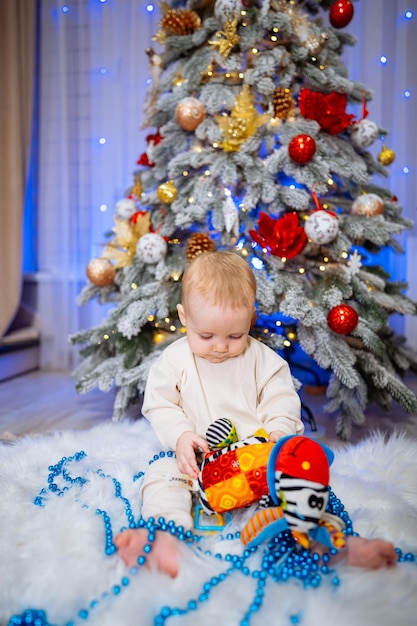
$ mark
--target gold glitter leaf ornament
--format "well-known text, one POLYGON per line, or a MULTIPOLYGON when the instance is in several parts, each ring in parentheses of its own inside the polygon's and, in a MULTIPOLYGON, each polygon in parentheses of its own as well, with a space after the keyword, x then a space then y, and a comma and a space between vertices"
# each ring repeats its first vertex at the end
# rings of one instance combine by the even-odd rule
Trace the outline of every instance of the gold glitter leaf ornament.
POLYGON ((216 48, 220 55, 222 56, 223 60, 227 58, 232 50, 239 42, 240 38, 236 31, 238 21, 236 16, 233 20, 228 20, 225 22, 223 31, 216 31, 215 40, 209 40, 208 42, 212 47, 216 48))
POLYGON ((229 116, 223 115, 216 115, 216 120, 223 133, 224 139, 221 145, 222 149, 227 152, 234 151, 239 151, 242 144, 254 134, 259 127, 269 121, 270 116, 266 114, 258 114, 253 102, 253 98, 249 86, 245 84, 237 98, 229 116))
POLYGON ((107 245, 103 253, 104 258, 112 260, 115 268, 125 267, 131 264, 136 253, 136 245, 141 236, 149 232, 150 228, 150 213, 146 211, 138 217, 136 222, 121 220, 115 218, 115 226, 113 229, 115 236, 113 240, 107 245))

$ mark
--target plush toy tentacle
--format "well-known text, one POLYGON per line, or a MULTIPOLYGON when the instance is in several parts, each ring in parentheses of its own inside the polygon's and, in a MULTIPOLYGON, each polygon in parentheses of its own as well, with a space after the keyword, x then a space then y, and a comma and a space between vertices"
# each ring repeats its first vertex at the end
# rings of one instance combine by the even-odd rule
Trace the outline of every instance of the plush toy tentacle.
POLYGON ((259 510, 245 525, 241 532, 241 540, 243 544, 250 548, 255 546, 270 539, 289 528, 288 524, 283 515, 283 510, 279 507, 271 507, 259 510))

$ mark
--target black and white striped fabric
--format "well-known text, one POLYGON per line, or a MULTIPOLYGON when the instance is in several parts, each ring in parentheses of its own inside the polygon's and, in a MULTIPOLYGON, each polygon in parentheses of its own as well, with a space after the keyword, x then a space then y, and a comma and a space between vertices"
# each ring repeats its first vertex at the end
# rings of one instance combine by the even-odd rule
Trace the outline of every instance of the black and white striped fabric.
POLYGON ((211 449, 216 449, 230 445, 238 440, 237 434, 233 423, 227 418, 219 418, 209 426, 206 432, 207 443, 211 449))

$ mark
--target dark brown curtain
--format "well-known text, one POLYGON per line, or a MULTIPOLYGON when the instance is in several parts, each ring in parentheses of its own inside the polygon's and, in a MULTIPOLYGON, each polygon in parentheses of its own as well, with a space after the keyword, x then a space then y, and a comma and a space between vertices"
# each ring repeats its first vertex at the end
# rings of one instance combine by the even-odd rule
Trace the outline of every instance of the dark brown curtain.
POLYGON ((5 333, 15 314, 19 305, 22 280, 22 226, 32 124, 33 96, 35 57, 36 0, 0 0, 0 153, 1 157, 0 180, 0 337, 5 333))

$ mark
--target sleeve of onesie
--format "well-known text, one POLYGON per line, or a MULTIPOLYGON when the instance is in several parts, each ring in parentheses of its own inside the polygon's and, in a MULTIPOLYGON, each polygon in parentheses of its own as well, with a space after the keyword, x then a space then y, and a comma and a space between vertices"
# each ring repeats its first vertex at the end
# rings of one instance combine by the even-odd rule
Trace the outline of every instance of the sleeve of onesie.
POLYGON ((182 374, 181 370, 165 352, 157 360, 151 367, 146 385, 142 410, 143 414, 151 424, 160 442, 166 449, 175 450, 177 440, 182 433, 188 431, 195 431, 194 425, 186 416, 181 407, 181 382, 182 374))
POLYGON ((275 430, 279 430, 286 434, 302 434, 304 431, 304 425, 301 419, 301 402, 298 394, 295 390, 290 369, 287 362, 274 352, 274 360, 269 363, 269 367, 262 367, 265 374, 259 381, 258 394, 259 401, 257 409, 257 416, 264 425, 265 430, 269 433, 275 430))

